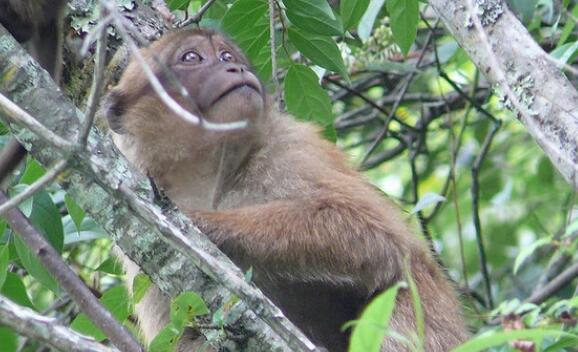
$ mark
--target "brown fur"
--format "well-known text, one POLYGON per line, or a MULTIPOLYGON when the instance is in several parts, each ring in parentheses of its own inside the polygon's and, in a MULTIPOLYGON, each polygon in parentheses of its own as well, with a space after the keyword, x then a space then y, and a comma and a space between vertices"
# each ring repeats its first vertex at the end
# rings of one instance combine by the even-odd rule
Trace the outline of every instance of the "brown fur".
MULTIPOLYGON (((396 206, 376 192, 370 184, 348 166, 344 155, 332 144, 320 138, 318 129, 307 123, 296 122, 293 118, 270 107, 264 95, 236 93, 202 112, 193 105, 191 111, 214 121, 247 119, 251 125, 243 131, 214 132, 186 123, 170 112, 151 91, 138 65, 133 61, 108 99, 109 121, 116 131, 113 138, 120 150, 142 171, 151 175, 173 201, 234 261, 244 269, 254 267, 254 281, 314 342, 334 351, 346 351, 348 337, 339 330, 345 322, 356 319, 369 299, 403 278, 403 260, 409 260, 412 276, 417 285, 425 315, 426 351, 446 351, 466 339, 467 333, 460 309, 452 288, 422 241, 412 234, 396 206)), ((208 56, 217 55, 219 46, 225 45, 238 56, 237 66, 247 64, 235 46, 219 35, 209 31, 195 30, 168 35, 143 52, 149 61, 154 53, 172 69, 176 51, 201 45, 208 56)), ((415 333, 414 312, 409 291, 401 289, 391 326, 396 332, 407 336, 415 333)), ((205 81, 195 80, 201 70, 218 76, 224 63, 208 62, 203 66, 191 68, 189 76, 184 70, 178 75, 193 97, 207 87, 205 81)), ((155 295, 138 314, 148 340, 158 331, 156 310, 167 311, 166 300, 157 304, 155 295)), ((402 351, 408 349, 387 338, 381 351, 402 351)), ((169 93, 178 98, 168 83, 169 93)))

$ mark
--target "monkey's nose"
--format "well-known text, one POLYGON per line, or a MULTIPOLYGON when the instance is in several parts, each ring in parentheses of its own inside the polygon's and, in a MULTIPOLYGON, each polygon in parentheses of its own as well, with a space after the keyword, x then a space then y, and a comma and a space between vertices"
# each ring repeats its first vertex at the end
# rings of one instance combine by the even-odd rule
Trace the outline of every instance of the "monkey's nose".
POLYGON ((246 67, 243 65, 230 64, 225 70, 230 73, 243 73, 246 71, 246 67))

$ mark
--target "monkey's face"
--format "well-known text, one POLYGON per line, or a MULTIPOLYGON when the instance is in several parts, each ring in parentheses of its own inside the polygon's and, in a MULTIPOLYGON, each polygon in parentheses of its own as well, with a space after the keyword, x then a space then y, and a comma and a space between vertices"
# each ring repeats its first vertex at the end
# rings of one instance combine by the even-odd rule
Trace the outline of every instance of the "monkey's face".
POLYGON ((198 114, 212 122, 230 122, 238 120, 247 120, 251 122, 256 119, 262 114, 264 107, 263 87, 255 75, 249 68, 247 61, 237 48, 219 35, 208 37, 196 35, 190 37, 183 41, 180 48, 174 52, 172 69, 187 89, 196 105, 198 114))
POLYGON ((141 66, 136 60, 132 60, 118 84, 108 95, 105 108, 110 127, 115 133, 128 134, 135 140, 158 144, 155 140, 165 139, 174 136, 176 140, 191 141, 191 145, 197 148, 204 145, 209 145, 225 136, 243 135, 258 126, 260 120, 265 114, 266 97, 263 86, 249 67, 248 61, 235 45, 222 36, 209 30, 187 30, 173 33, 165 36, 141 52, 170 96, 184 108, 203 119, 215 123, 246 121, 249 126, 243 130, 222 132, 207 130, 184 120, 169 109, 153 89, 141 66), (187 91, 189 97, 184 97, 180 91, 183 86, 187 91))

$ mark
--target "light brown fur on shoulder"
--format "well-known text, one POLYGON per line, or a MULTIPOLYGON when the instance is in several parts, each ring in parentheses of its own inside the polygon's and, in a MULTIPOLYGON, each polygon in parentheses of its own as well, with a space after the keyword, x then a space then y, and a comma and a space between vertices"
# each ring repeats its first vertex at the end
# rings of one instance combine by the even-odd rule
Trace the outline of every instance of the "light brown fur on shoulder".
MULTIPOLYGON (((215 32, 184 31, 160 40, 145 52, 150 61, 153 53, 177 73, 192 96, 193 102, 183 102, 192 112, 212 121, 248 120, 250 126, 244 130, 224 132, 209 131, 185 122, 170 112, 150 89, 148 82, 136 64, 131 64, 118 85, 109 96, 109 121, 113 127, 115 143, 128 159, 142 171, 150 175, 184 213, 244 270, 253 267, 255 283, 315 342, 332 351, 346 351, 349 336, 339 330, 343 324, 359 317, 360 312, 372 297, 404 278, 404 261, 408 261, 421 298, 425 316, 425 351, 447 351, 466 339, 468 335, 454 291, 422 240, 413 234, 397 207, 348 166, 344 154, 319 136, 318 129, 309 124, 299 122, 271 107, 262 87, 255 87, 254 75, 237 47, 215 32), (239 83, 232 88, 229 79, 239 83)), ((415 333, 416 326, 412 301, 408 290, 401 290, 390 327, 405 337, 415 333)), ((382 351, 403 351, 408 349, 392 339, 385 339, 382 351)), ((142 311, 139 320, 159 319, 142 311)), ((178 98, 168 83, 169 93, 178 98)))

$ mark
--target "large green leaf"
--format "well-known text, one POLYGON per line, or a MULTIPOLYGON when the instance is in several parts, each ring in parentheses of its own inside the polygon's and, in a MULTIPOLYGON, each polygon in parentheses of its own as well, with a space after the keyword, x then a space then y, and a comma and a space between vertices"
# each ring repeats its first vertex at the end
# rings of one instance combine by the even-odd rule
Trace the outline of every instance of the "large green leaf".
POLYGON ((384 4, 385 0, 371 0, 367 9, 359 22, 358 29, 358 36, 363 40, 367 40, 370 36, 374 25, 378 15, 382 8, 384 4))
POLYGON ((369 4, 369 0, 349 0, 345 1, 341 1, 340 6, 340 14, 343 22, 344 28, 348 29, 357 26, 360 20, 367 9, 369 4))
POLYGON ((326 0, 282 0, 286 7, 286 14, 292 24, 307 32, 325 35, 343 35, 343 26, 340 19, 336 17, 326 0))
POLYGON ((317 76, 309 67, 302 65, 294 65, 289 68, 284 81, 284 94, 287 110, 301 120, 314 122, 325 128, 324 133, 327 138, 331 140, 335 140, 335 132, 333 126, 333 119, 331 107, 331 101, 326 91, 319 85, 317 76))
POLYGON ((484 351, 492 347, 496 347, 504 344, 510 341, 517 340, 528 340, 540 343, 545 337, 558 338, 564 337, 565 338, 574 340, 574 346, 578 345, 578 336, 573 334, 567 333, 561 330, 533 329, 527 329, 525 330, 519 330, 500 332, 495 332, 474 337, 463 344, 452 350, 452 352, 473 352, 484 351))
POLYGON ((262 0, 238 0, 232 5, 223 18, 222 23, 223 30, 232 37, 247 56, 261 79, 266 80, 271 76, 271 61, 269 45, 269 33, 268 6, 266 1, 262 0))
MULTIPOLYGON (((122 323, 130 314, 129 296, 127 291, 124 286, 118 285, 105 292, 99 300, 104 307, 112 314, 115 319, 122 323)), ((99 341, 105 340, 106 336, 103 332, 92 323, 84 313, 80 313, 71 324, 72 329, 88 336, 91 336, 99 341)))
POLYGON ((152 341, 149 346, 149 352, 171 352, 175 351, 176 346, 183 332, 183 328, 175 327, 171 322, 158 333, 152 341))
POLYGON ((18 351, 18 335, 14 331, 9 328, 0 326, 0 346, 2 346, 2 352, 14 352, 18 351))
POLYGON ((386 5, 391 18, 391 27, 395 41, 399 46, 404 54, 407 54, 417 35, 417 26, 419 18, 419 7, 418 0, 388 0, 386 5))
POLYGON ((36 254, 31 251, 26 243, 22 240, 21 236, 15 236, 14 241, 14 245, 19 258, 22 265, 30 275, 43 285, 58 295, 59 291, 59 287, 57 282, 52 275, 48 272, 43 263, 41 263, 36 254))
POLYGON ((349 352, 379 352, 385 336, 388 330, 389 322, 396 304, 396 299, 398 291, 403 284, 398 283, 376 297, 369 304, 364 310, 360 318, 356 323, 351 336, 350 347, 349 352))
POLYGON ((0 288, 2 288, 6 278, 8 268, 9 256, 9 245, 7 244, 3 244, 5 245, 0 245, 0 288))
POLYGON ((21 278, 17 275, 9 272, 6 276, 4 284, 0 290, 1 294, 11 300, 15 303, 32 309, 36 309, 35 308, 29 297, 21 278))
POLYGON ((348 76, 340 51, 335 42, 331 37, 326 36, 314 35, 306 33, 294 27, 290 27, 288 30, 289 39, 299 51, 317 65, 327 69, 338 73, 347 80, 348 76))

